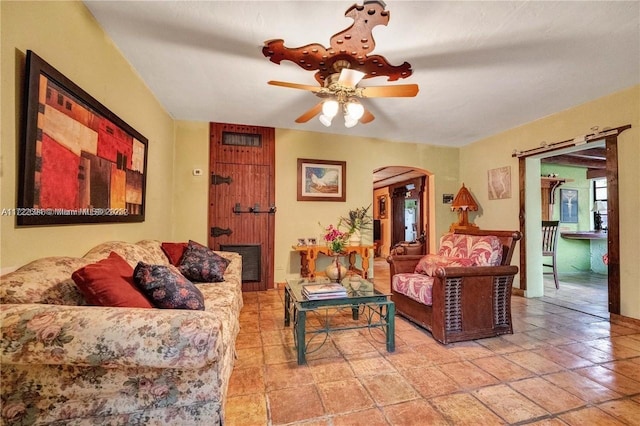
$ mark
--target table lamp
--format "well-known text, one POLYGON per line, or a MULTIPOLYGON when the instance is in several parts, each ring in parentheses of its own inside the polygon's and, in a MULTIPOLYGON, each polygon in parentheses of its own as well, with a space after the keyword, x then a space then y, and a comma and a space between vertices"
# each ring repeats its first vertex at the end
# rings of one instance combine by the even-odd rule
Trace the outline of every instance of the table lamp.
POLYGON ((605 201, 595 201, 591 210, 594 212, 594 227, 595 231, 602 231, 602 222, 601 211, 606 211, 607 209, 607 205, 605 201))
POLYGON ((464 229, 468 230, 473 229, 478 229, 477 225, 468 222, 468 211, 476 211, 480 208, 471 194, 463 183, 461 188, 454 199, 451 207, 451 211, 458 210, 458 223, 453 223, 450 227, 450 232, 453 232, 457 229, 464 229))

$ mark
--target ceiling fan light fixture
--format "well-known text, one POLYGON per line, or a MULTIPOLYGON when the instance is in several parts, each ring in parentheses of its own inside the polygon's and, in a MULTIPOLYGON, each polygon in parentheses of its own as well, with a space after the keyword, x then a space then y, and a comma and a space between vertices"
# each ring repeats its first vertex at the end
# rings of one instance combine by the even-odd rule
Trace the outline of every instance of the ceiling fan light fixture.
POLYGON ((336 116, 338 112, 339 108, 339 102, 333 99, 328 99, 323 102, 322 111, 323 115, 330 119, 336 116))
POLYGON ((347 128, 351 128, 355 126, 357 124, 358 120, 353 118, 348 115, 345 115, 344 117, 345 123, 345 127, 347 128))
POLYGON ((345 106, 346 111, 345 114, 345 119, 347 115, 348 116, 356 121, 363 117, 364 112, 364 108, 362 104, 358 101, 352 98, 345 106))
POLYGON ((331 126, 332 118, 334 117, 329 117, 324 114, 323 114, 319 116, 319 120, 324 126, 329 127, 331 126))

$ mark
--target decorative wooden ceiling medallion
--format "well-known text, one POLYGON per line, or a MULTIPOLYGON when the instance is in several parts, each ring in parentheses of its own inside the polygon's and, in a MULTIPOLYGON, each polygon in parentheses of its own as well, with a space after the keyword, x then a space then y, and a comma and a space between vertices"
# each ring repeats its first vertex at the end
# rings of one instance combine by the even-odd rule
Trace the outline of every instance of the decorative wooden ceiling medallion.
POLYGON ((344 68, 354 69, 365 73, 365 78, 384 76, 388 77, 388 81, 395 81, 402 78, 408 78, 412 73, 411 66, 407 61, 399 66, 390 65, 382 55, 368 55, 376 48, 372 33, 373 28, 378 25, 387 25, 390 18, 390 12, 385 9, 385 3, 377 0, 369 0, 360 5, 355 4, 347 9, 345 16, 352 18, 354 22, 350 27, 333 35, 330 40, 330 48, 325 48, 322 44, 315 43, 295 48, 289 48, 284 45, 284 40, 278 39, 266 41, 262 50, 263 54, 278 65, 284 59, 295 63, 303 69, 311 71, 317 70, 315 77, 322 87, 326 78, 339 72, 344 68))

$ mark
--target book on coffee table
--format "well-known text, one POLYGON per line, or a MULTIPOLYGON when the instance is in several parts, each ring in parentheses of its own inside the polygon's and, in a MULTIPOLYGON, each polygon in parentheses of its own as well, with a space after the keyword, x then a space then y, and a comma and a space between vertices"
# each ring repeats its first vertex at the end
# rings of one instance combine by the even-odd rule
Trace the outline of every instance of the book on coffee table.
POLYGON ((317 284, 313 284, 303 285, 302 294, 309 299, 325 299, 342 297, 346 297, 347 293, 346 288, 341 285, 337 283, 321 283, 317 284))

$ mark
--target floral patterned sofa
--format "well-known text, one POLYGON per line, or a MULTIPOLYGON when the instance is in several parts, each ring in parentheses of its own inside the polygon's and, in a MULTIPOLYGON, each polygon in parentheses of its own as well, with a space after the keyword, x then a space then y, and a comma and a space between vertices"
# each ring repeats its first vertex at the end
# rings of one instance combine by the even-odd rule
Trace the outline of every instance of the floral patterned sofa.
POLYGON ((430 331, 435 339, 444 344, 454 342, 495 336, 512 332, 511 315, 511 296, 513 279, 519 268, 510 265, 515 245, 521 236, 518 231, 456 230, 455 233, 446 233, 441 239, 438 253, 424 255, 389 255, 392 299, 396 306, 396 312, 430 331))
POLYGON ((169 260, 158 241, 146 240, 138 243, 109 242, 98 245, 81 258, 53 257, 38 259, 0 278, 0 315, 1 335, 0 352, 2 395, 0 424, 109 425, 140 424, 215 425, 224 423, 224 400, 235 357, 235 342, 239 329, 239 314, 243 305, 241 287, 241 258, 237 253, 215 252, 229 261, 222 282, 196 284, 205 300, 204 310, 157 309, 88 306, 72 279, 74 271, 117 253, 133 267, 139 262, 169 266, 169 260))

